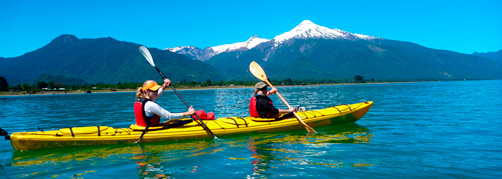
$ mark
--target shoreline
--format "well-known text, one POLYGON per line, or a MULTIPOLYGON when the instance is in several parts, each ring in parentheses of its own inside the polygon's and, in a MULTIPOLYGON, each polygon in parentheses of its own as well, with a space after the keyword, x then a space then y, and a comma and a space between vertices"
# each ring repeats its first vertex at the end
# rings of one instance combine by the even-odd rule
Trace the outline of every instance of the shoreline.
MULTIPOLYGON (((91 93, 98 94, 112 93, 131 92, 136 92, 136 89, 112 89, 90 90, 84 90, 78 89, 80 90, 60 91, 42 91, 32 94, 29 92, 24 91, 20 92, 0 92, 0 97, 10 97, 33 96, 41 96, 56 95, 79 94, 93 94, 91 93)), ((310 86, 318 86, 341 85, 356 85, 379 84, 383 84, 406 83, 410 83, 433 82, 438 82, 436 81, 417 81, 413 82, 379 82, 357 83, 332 83, 322 84, 300 85, 278 85, 275 87, 289 87, 310 86)), ((181 87, 177 88, 178 91, 191 90, 201 90, 222 89, 235 89, 250 88, 254 88, 254 86, 210 86, 208 87, 181 87)))

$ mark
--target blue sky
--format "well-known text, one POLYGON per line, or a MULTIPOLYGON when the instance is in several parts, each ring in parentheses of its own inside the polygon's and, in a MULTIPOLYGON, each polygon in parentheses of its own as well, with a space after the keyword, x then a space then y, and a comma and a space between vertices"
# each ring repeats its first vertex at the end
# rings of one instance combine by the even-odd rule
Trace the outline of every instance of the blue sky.
POLYGON ((349 32, 396 40, 413 42, 431 48, 449 50, 463 53, 484 52, 494 52, 502 49, 502 1, 498 0, 434 0, 404 1, 400 0, 390 1, 358 0, 343 1, 333 0, 323 1, 309 0, 263 1, 259 0, 243 1, 229 0, 201 1, 187 0, 165 1, 156 0, 134 1, 125 0, 115 1, 99 0, 78 1, 68 0, 17 1, 2 0, 0 4, 0 57, 15 57, 37 49, 47 44, 53 39, 63 34, 73 34, 80 38, 92 38, 111 37, 121 41, 132 42, 160 49, 185 45, 193 45, 201 48, 244 41, 254 35, 269 39, 292 29, 303 20, 310 20, 316 24, 330 28, 337 28, 349 32))

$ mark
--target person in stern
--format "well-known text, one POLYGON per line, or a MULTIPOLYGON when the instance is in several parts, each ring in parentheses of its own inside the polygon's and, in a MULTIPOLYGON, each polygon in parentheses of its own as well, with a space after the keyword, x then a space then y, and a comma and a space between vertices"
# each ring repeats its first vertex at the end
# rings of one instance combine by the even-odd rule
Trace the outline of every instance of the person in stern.
POLYGON ((158 105, 155 101, 161 96, 164 91, 164 89, 170 85, 170 80, 166 78, 162 86, 158 85, 155 81, 151 80, 144 82, 143 86, 138 88, 136 96, 136 100, 134 104, 134 110, 136 121, 136 125, 144 127, 149 126, 155 127, 156 126, 165 126, 172 123, 181 123, 176 125, 182 125, 191 122, 191 120, 187 121, 177 121, 186 116, 191 116, 195 114, 195 111, 192 106, 186 112, 180 113, 171 113, 158 105), (160 116, 169 119, 165 123, 160 123, 160 116))
POLYGON ((277 109, 273 104, 272 100, 268 96, 276 93, 278 89, 274 88, 267 92, 267 84, 263 82, 259 82, 255 85, 255 89, 254 96, 250 99, 249 110, 251 117, 270 118, 276 118, 276 120, 279 120, 287 118, 292 117, 295 110, 294 108, 286 109, 277 109), (282 116, 283 117, 278 118, 281 114, 286 114, 282 116))

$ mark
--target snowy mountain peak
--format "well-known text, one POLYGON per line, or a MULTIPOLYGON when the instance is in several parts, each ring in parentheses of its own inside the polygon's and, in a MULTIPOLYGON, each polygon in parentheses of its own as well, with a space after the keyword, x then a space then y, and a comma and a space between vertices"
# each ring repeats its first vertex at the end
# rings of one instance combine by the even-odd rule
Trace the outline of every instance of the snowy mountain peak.
POLYGON ((321 26, 314 23, 309 20, 304 20, 298 25, 293 29, 288 32, 279 35, 274 38, 275 44, 279 44, 290 39, 348 39, 352 40, 361 39, 368 40, 376 38, 374 37, 357 34, 353 34, 348 32, 337 29, 330 29, 326 27, 321 26))
POLYGON ((241 49, 246 50, 253 48, 259 44, 265 42, 270 41, 267 39, 259 38, 257 35, 253 36, 246 41, 244 42, 239 42, 231 44, 227 44, 213 47, 211 47, 217 55, 218 54, 224 52, 228 52, 237 50, 241 49))
POLYGON ((315 25, 317 25, 312 22, 313 21, 308 20, 304 20, 297 26, 304 26, 315 25))
POLYGON ((264 42, 267 42, 271 40, 268 39, 260 38, 256 35, 254 35, 245 42, 246 46, 246 48, 250 49, 253 48, 258 45, 264 42))
POLYGON ((317 25, 312 22, 313 21, 307 20, 303 20, 297 27, 301 26, 302 27, 315 26, 317 25))
POLYGON ((163 50, 167 50, 176 53, 188 56, 192 58, 193 59, 197 59, 203 61, 204 61, 210 58, 215 55, 214 51, 209 47, 205 48, 206 49, 201 49, 197 47, 193 46, 181 46, 179 47, 167 48, 163 50))
POLYGON ((197 48, 198 47, 190 46, 178 46, 180 47, 167 48, 163 50, 168 50, 172 52, 177 52, 185 49, 189 50, 197 48))
POLYGON ((193 46, 183 46, 163 49, 176 53, 186 55, 194 59, 198 59, 199 60, 204 61, 220 53, 227 52, 229 52, 239 50, 248 50, 253 48, 261 43, 270 41, 271 40, 260 38, 256 35, 251 37, 246 41, 244 42, 239 42, 231 44, 222 45, 213 47, 206 47, 205 49, 201 49, 197 47, 193 46))
POLYGON ((255 35, 251 37, 246 41, 249 41, 253 39, 260 38, 256 35, 255 35))

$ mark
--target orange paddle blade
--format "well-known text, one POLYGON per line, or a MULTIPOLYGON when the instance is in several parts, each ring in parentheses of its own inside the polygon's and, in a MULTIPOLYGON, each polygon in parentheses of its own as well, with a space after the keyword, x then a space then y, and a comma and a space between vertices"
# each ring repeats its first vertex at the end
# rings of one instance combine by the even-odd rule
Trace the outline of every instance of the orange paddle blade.
POLYGON ((263 81, 267 81, 267 77, 264 71, 261 66, 254 61, 252 61, 249 67, 250 69, 250 71, 254 76, 263 81))

